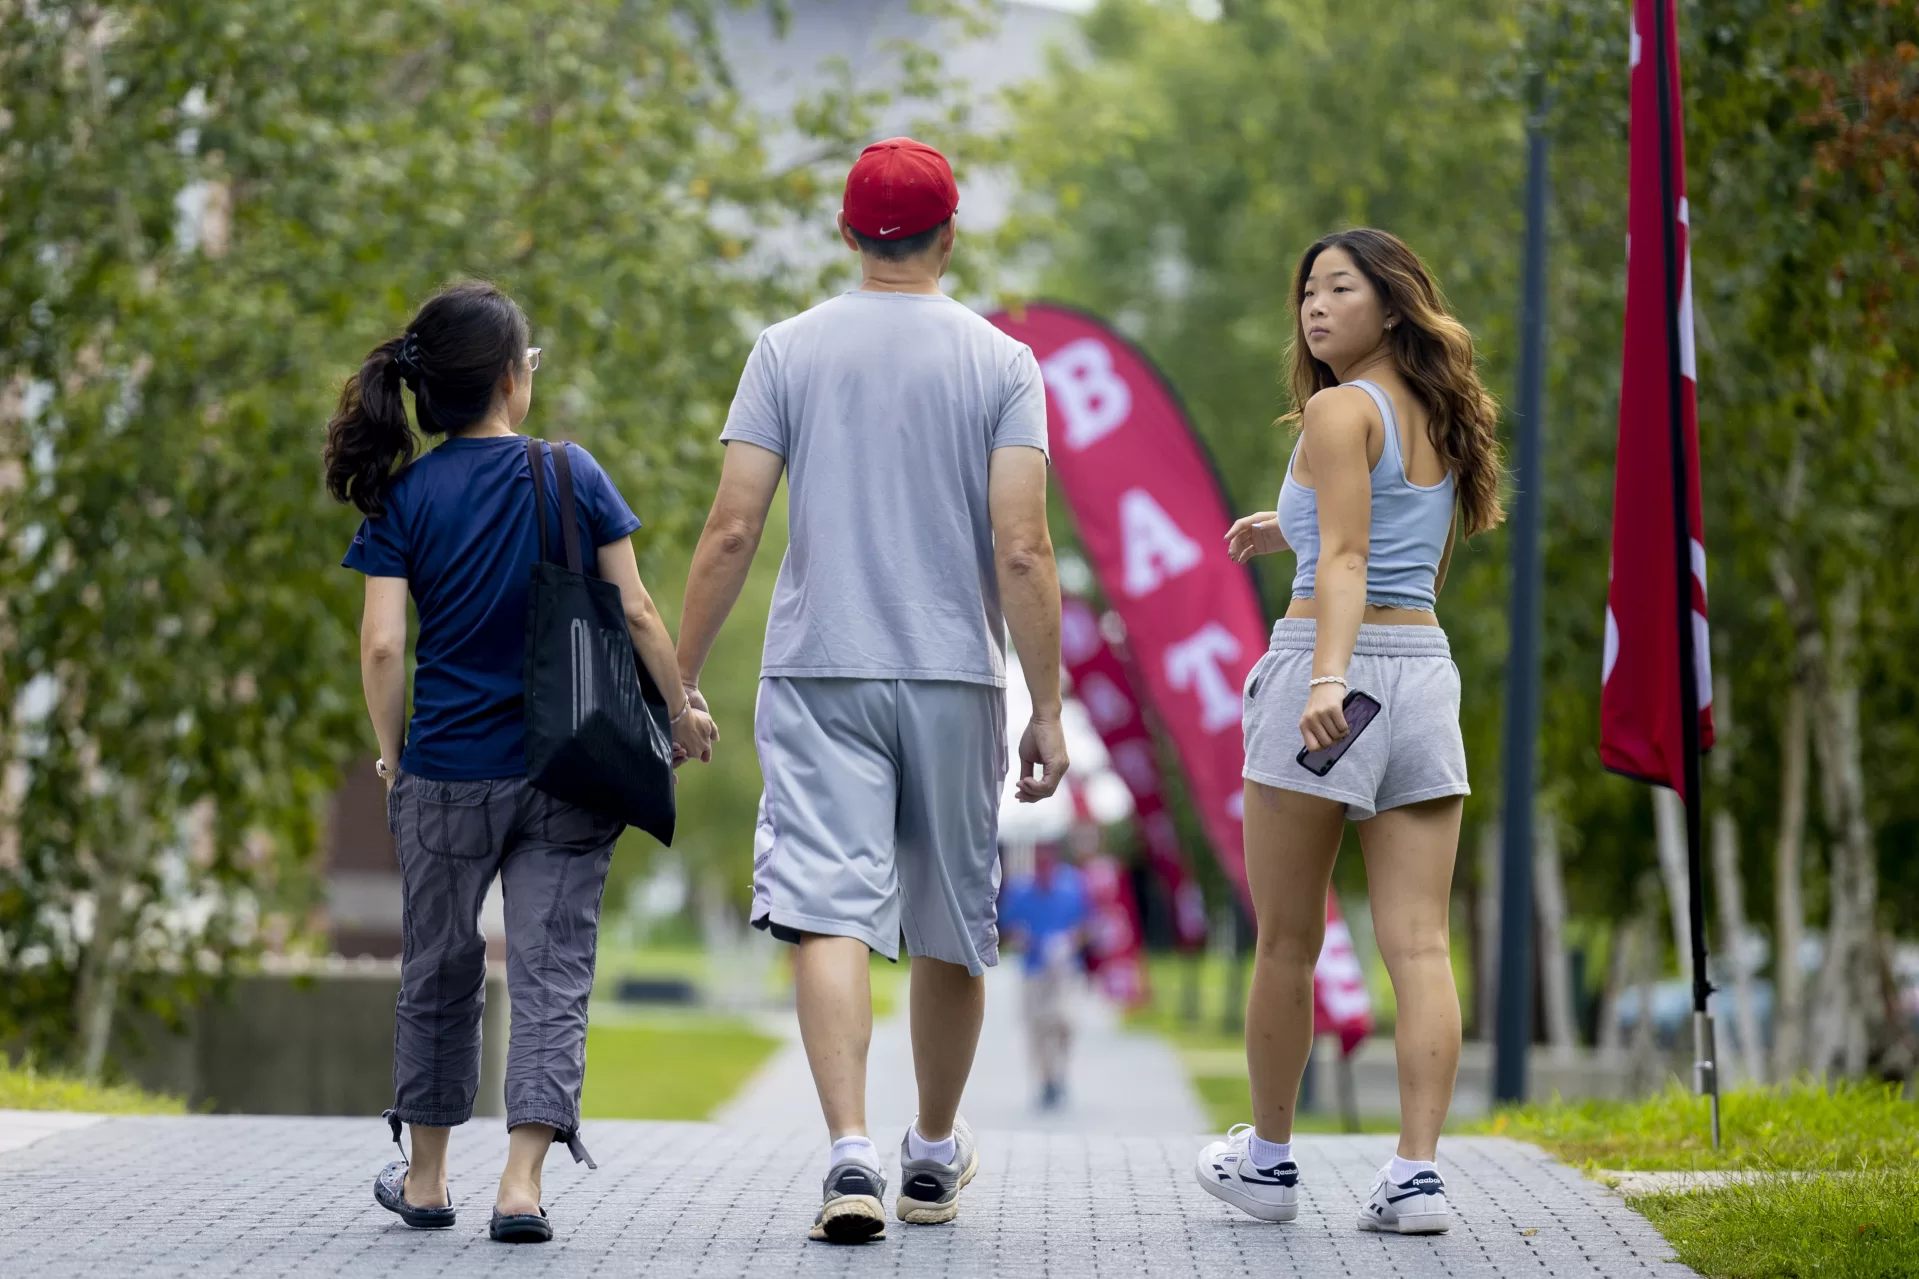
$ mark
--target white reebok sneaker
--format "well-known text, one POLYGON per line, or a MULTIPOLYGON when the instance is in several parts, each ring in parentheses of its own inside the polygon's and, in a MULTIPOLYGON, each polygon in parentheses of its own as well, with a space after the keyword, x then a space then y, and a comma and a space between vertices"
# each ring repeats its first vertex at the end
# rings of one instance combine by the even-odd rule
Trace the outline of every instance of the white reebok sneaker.
POLYGON ((1292 1221, 1298 1214, 1299 1171, 1296 1162, 1287 1160, 1265 1169, 1256 1168, 1249 1152, 1253 1125, 1243 1124, 1232 1127, 1224 1140, 1210 1143, 1198 1153, 1195 1170, 1198 1183, 1210 1194, 1260 1220, 1279 1222, 1292 1221))
POLYGON ((1394 1183, 1389 1177, 1389 1163, 1377 1173, 1368 1201, 1358 1210, 1357 1227, 1362 1230, 1407 1234, 1443 1233, 1450 1229, 1451 1217, 1443 1180, 1436 1171, 1421 1171, 1404 1183, 1394 1183))

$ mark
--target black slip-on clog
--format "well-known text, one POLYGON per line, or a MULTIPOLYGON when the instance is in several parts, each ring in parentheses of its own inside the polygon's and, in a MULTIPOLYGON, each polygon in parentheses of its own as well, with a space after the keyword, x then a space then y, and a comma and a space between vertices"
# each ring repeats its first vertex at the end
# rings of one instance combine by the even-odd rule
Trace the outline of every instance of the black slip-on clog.
POLYGON ((456 1225, 456 1210, 450 1205, 443 1207, 421 1207, 409 1203, 404 1197, 404 1185, 408 1163, 403 1159, 393 1161, 384 1167, 376 1178, 374 1189, 375 1200, 382 1207, 398 1215, 407 1226, 422 1229, 443 1229, 456 1225))
POLYGON ((553 1233, 551 1225, 543 1209, 537 1214, 503 1214, 496 1208, 493 1212, 489 1228, 490 1237, 496 1241, 506 1243, 543 1243, 551 1240, 553 1233))

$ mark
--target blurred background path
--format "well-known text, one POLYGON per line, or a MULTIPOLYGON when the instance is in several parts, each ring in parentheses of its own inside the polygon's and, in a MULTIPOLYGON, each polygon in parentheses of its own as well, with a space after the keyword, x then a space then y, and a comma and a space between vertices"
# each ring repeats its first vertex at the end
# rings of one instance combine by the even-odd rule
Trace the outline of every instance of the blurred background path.
MULTIPOLYGON (((1124 1028, 1110 1003, 1081 988, 1074 992, 1071 1015, 1076 1032, 1065 1104, 1054 1110, 1040 1110, 1020 1014, 1021 980, 1015 956, 987 974, 987 1017, 961 1112, 975 1129, 1113 1135, 1197 1134, 1209 1126, 1175 1049, 1162 1037, 1124 1028)), ((739 1095, 713 1116, 724 1126, 766 1131, 824 1127, 794 1016, 782 1018, 789 1040, 739 1095)), ((885 1150, 895 1143, 917 1110, 904 982, 895 1009, 876 1022, 868 1069, 868 1115, 873 1138, 885 1150)))

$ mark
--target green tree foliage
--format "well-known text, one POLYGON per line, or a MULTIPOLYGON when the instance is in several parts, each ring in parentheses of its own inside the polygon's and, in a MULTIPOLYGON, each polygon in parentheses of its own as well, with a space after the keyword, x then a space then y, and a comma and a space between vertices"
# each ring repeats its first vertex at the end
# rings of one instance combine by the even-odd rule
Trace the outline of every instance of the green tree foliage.
MULTIPOLYGON (((545 355, 530 430, 593 448, 645 520, 643 568, 696 529, 718 461, 711 446, 746 350, 748 319, 796 305, 777 263, 743 264, 758 229, 813 199, 810 174, 768 175, 757 134, 718 64, 706 0, 537 0, 510 6, 452 0, 106 3, 0 0, 0 757, 6 762, 0 801, 0 1030, 99 1069, 113 1007, 128 1000, 164 1009, 204 985, 242 947, 301 923, 263 916, 316 845, 318 809, 346 756, 369 748, 355 662, 359 580, 336 566, 357 517, 325 500, 317 465, 322 426, 341 379, 437 285, 463 275, 490 275, 524 302, 545 355)), ((810 121, 829 149, 845 145, 843 111, 810 121)))

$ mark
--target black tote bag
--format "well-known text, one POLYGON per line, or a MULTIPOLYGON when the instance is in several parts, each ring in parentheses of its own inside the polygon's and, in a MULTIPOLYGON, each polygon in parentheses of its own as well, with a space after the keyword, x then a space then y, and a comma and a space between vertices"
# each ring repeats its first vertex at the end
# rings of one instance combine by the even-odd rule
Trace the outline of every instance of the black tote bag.
POLYGON ((575 496, 566 445, 551 452, 558 488, 564 564, 552 563, 544 488, 543 441, 527 440, 541 559, 531 567, 527 613, 524 707, 528 779, 535 789, 645 831, 667 846, 671 844, 677 815, 667 703, 632 645, 617 585, 584 574, 575 496))

